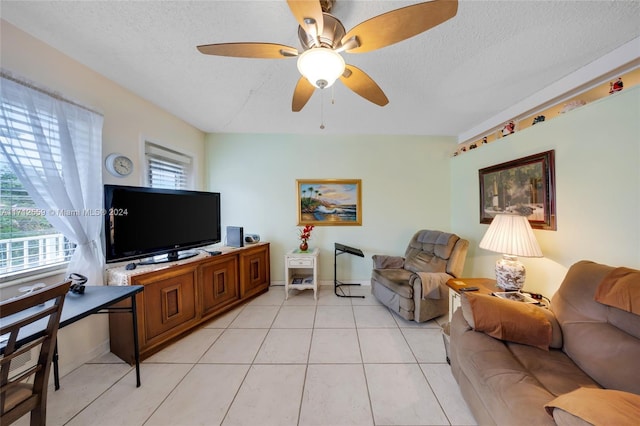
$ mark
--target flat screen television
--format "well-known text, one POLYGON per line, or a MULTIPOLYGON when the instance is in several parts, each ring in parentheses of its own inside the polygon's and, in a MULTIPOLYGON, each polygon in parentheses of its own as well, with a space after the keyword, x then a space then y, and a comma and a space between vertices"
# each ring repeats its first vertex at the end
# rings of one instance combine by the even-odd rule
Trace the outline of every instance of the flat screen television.
POLYGON ((111 185, 104 185, 105 231, 106 248, 105 253, 107 263, 146 258, 139 263, 157 263, 177 260, 196 255, 197 252, 183 252, 186 250, 221 242, 220 193, 111 185))

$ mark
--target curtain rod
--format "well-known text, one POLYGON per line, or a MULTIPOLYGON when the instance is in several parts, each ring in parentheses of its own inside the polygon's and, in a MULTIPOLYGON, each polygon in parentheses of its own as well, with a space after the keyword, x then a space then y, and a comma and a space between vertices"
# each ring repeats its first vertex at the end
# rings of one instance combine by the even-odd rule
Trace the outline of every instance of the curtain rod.
POLYGON ((19 84, 39 92, 47 95, 57 100, 70 104, 88 111, 98 115, 103 116, 103 114, 95 110, 66 98, 59 93, 48 90, 43 88, 39 86, 34 83, 29 82, 22 78, 15 77, 9 72, 3 69, 0 72, 1 77, 19 84))

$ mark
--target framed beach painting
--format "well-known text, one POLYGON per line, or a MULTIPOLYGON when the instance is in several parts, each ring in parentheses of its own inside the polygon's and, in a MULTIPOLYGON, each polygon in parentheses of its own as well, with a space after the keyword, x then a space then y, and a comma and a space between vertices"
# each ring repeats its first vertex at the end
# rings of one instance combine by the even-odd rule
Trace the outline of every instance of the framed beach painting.
POLYGON ((361 179, 297 179, 297 185, 298 225, 333 226, 362 226, 361 179))
POLYGON ((532 228, 537 229, 556 230, 555 185, 554 151, 552 150, 485 168, 479 170, 480 196, 480 223, 491 223, 495 215, 499 213, 517 213, 527 217, 532 228))

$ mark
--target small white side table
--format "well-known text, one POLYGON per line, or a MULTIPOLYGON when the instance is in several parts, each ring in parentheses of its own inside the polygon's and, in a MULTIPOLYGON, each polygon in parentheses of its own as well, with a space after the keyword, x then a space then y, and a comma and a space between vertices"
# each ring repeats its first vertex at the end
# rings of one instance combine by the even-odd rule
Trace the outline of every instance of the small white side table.
POLYGON ((314 299, 317 300, 318 276, 317 278, 319 249, 315 248, 306 252, 302 252, 298 249, 291 250, 285 254, 285 299, 288 299, 289 289, 293 288, 299 290, 310 289, 314 289, 314 299))

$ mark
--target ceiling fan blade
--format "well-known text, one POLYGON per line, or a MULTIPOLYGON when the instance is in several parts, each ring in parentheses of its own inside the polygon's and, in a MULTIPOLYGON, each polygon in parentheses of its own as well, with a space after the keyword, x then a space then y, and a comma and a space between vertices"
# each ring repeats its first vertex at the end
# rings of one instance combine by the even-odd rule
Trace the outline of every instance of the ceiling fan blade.
POLYGON ((380 106, 384 106, 388 104, 389 100, 388 99, 380 87, 362 70, 352 65, 345 65, 345 72, 340 78, 344 85, 357 94, 370 101, 380 106))
POLYGON ((301 111, 308 101, 314 92, 315 88, 303 75, 298 81, 296 86, 294 92, 292 103, 292 111, 297 112, 301 111))
POLYGON ((287 2, 291 11, 301 27, 307 32, 311 34, 316 38, 323 33, 324 18, 321 5, 319 0, 287 0, 287 2))
POLYGON ((238 43, 228 43, 201 45, 196 48, 203 54, 233 57, 254 58, 277 59, 292 57, 298 55, 298 51, 294 47, 272 43, 244 42, 238 43))
POLYGON ((435 0, 394 10, 372 18, 357 25, 346 34, 342 39, 343 44, 356 37, 360 46, 346 50, 350 53, 362 53, 378 49, 407 39, 430 29, 442 23, 456 15, 458 7, 458 2, 454 0, 435 0))

